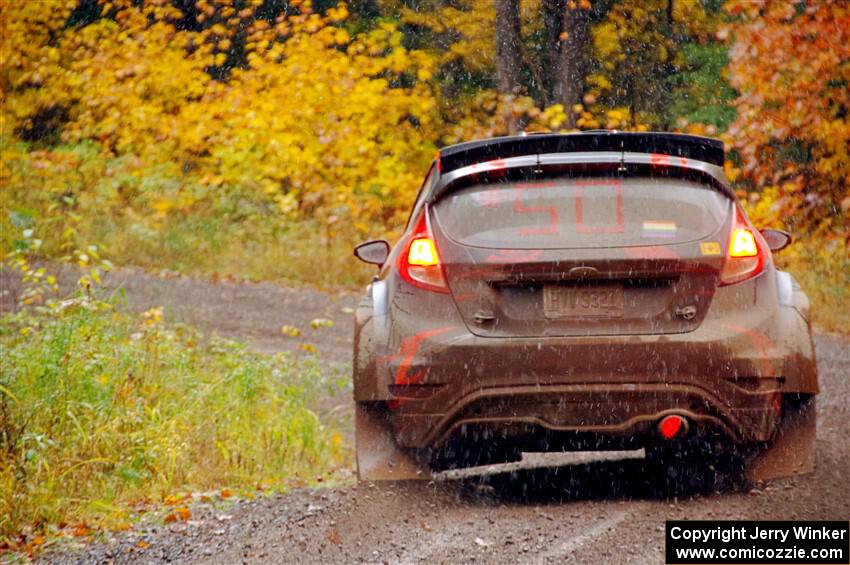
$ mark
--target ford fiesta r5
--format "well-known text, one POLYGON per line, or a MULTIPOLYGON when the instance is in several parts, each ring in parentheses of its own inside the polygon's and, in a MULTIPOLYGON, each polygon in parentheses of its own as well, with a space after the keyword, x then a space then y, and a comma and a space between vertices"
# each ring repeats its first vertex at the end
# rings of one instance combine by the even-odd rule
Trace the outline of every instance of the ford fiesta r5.
POLYGON ((788 233, 754 228, 738 203, 723 172, 723 146, 718 140, 678 134, 596 132, 496 138, 442 148, 423 182, 402 237, 393 247, 381 240, 360 244, 354 254, 380 268, 355 313, 354 376, 358 476, 369 480, 427 477, 430 471, 518 460, 523 452, 645 449, 649 456, 671 457, 688 446, 711 446, 742 453, 749 477, 761 479, 805 472, 813 468, 817 377, 807 297, 789 274, 776 269, 771 254, 790 243, 788 233))

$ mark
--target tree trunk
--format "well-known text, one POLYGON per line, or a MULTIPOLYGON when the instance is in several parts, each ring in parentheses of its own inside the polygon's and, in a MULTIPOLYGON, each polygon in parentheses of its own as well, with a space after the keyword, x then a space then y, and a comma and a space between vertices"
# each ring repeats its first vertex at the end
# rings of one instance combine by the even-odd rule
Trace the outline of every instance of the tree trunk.
POLYGON ((542 74, 543 80, 539 87, 541 94, 541 98, 539 102, 541 106, 548 106, 560 102, 555 97, 555 87, 561 41, 560 37, 564 27, 564 13, 566 9, 566 0, 542 0, 544 27, 543 49, 542 56, 542 74))
POLYGON ((567 115, 566 128, 575 128, 575 116, 571 108, 579 102, 583 90, 586 71, 586 46, 588 38, 588 21, 589 15, 587 10, 576 7, 563 9, 563 33, 558 52, 557 65, 554 71, 555 79, 553 93, 554 100, 564 106, 567 115))
MULTIPOLYGON (((496 0, 496 51, 498 82, 498 90, 500 94, 508 97, 508 102, 519 92, 521 84, 521 49, 520 44, 521 38, 519 8, 519 0, 496 0)), ((517 124, 512 114, 509 110, 505 117, 509 133, 516 134, 517 124)))

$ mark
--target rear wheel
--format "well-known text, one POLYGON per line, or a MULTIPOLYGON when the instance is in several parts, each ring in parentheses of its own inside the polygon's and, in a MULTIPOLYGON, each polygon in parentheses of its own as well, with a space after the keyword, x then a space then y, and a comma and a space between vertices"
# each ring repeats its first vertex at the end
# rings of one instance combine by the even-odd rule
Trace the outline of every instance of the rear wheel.
POLYGON ((731 488, 741 475, 742 463, 739 457, 708 442, 692 439, 688 441, 678 442, 668 445, 653 445, 646 448, 646 462, 648 475, 653 486, 661 495, 672 496, 680 494, 703 492, 713 492, 731 488))

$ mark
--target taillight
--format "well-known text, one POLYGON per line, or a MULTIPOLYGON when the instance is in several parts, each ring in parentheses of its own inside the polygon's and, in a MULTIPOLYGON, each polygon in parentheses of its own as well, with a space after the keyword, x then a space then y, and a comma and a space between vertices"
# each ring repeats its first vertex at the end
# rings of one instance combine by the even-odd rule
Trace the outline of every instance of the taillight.
POLYGON ((720 276, 722 285, 733 284, 747 280, 761 273, 768 259, 767 249, 763 240, 758 233, 749 223, 740 209, 736 207, 735 216, 730 236, 728 249, 723 269, 720 276))
POLYGON ((758 255, 758 248, 754 234, 748 228, 737 228, 732 232, 729 249, 729 257, 739 258, 744 257, 754 257, 758 255))
POLYGON ((427 207, 422 213, 416 227, 412 232, 399 258, 399 272, 403 279, 412 285, 426 290, 447 293, 448 289, 443 273, 438 250, 428 225, 428 212, 427 207))
POLYGON ((411 266, 430 267, 439 265, 439 259, 437 254, 436 247, 432 239, 428 237, 419 237, 411 241, 408 253, 408 264, 411 266))

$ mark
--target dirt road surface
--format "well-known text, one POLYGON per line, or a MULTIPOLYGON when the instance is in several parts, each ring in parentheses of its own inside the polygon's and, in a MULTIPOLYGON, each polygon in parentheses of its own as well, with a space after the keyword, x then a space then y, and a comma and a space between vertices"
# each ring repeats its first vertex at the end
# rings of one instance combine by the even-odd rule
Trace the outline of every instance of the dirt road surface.
MULTIPOLYGON (((657 480, 640 459, 600 460, 576 464, 496 471, 482 476, 413 483, 353 484, 305 490, 254 500, 196 504, 190 522, 163 525, 161 519, 128 532, 109 534, 97 542, 59 547, 39 559, 46 563, 261 563, 663 563, 664 521, 668 519, 850 519, 850 344, 834 336, 816 336, 822 393, 818 405, 817 469, 813 475, 753 486, 708 487, 697 483, 674 494, 659 489, 657 480)), ((314 344, 326 359, 342 363, 350 361, 351 309, 357 300, 356 293, 283 288, 270 283, 256 284, 205 281, 186 277, 156 277, 125 268, 107 278, 109 288, 122 288, 130 307, 140 310, 163 305, 171 318, 195 324, 207 332, 245 339, 259 351, 295 350, 304 339, 314 344), (282 324, 308 329, 310 320, 317 317, 331 318, 335 326, 295 339, 280 334, 282 324)), ((0 307, 8 308, 15 288, 4 277, 0 307)))

